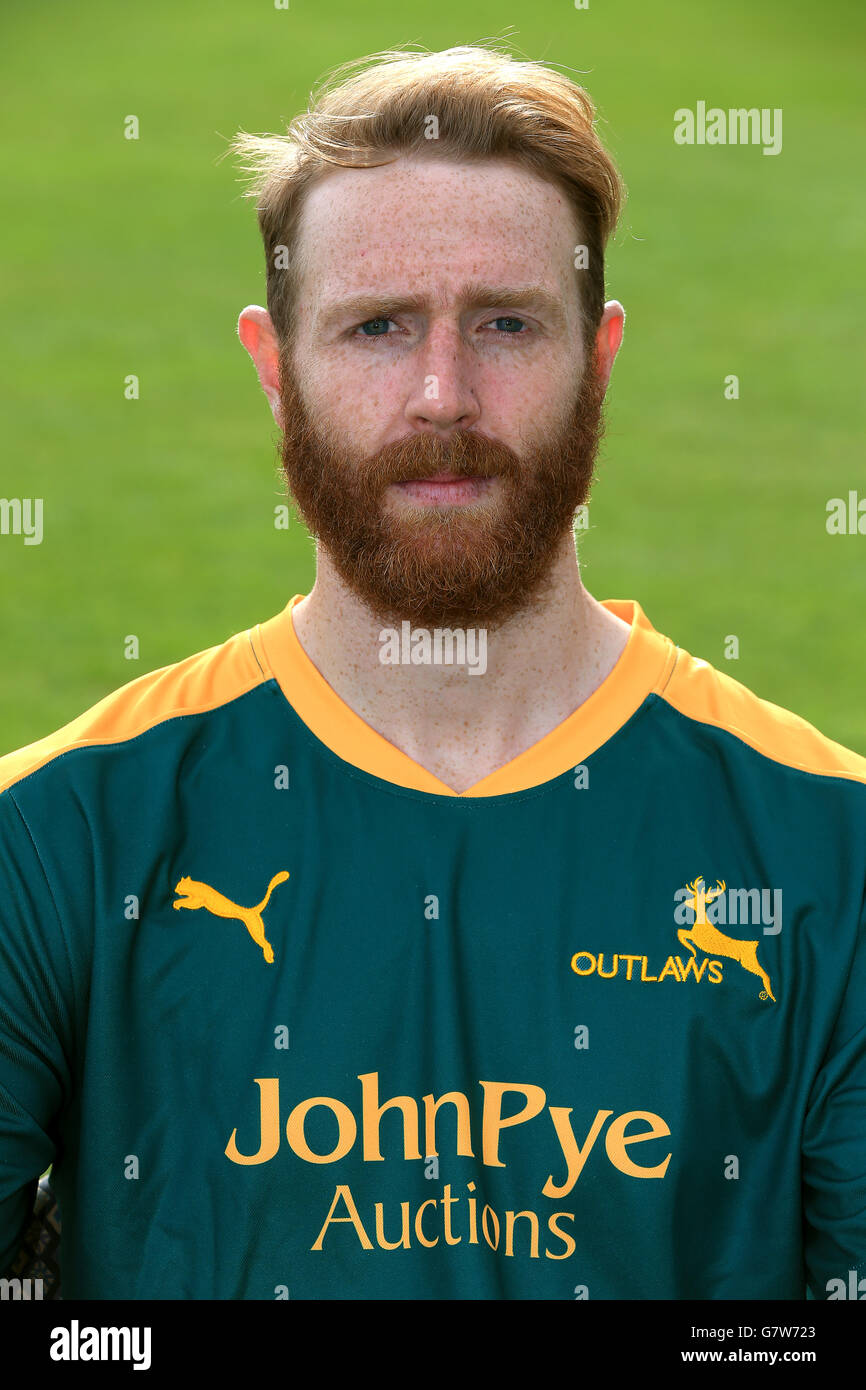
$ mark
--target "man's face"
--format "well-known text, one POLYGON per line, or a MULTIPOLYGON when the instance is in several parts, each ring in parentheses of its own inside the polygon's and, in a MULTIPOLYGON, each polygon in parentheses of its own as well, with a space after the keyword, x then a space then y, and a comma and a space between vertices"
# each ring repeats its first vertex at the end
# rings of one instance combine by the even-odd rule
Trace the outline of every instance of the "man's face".
POLYGON ((501 160, 474 164, 402 159, 389 166, 329 173, 307 196, 299 231, 304 266, 292 342, 280 348, 279 378, 284 428, 281 450, 286 476, 302 515, 345 583, 387 623, 408 619, 415 626, 496 626, 545 592, 576 508, 588 497, 598 443, 605 386, 583 344, 573 247, 581 240, 570 206, 558 188, 501 160))

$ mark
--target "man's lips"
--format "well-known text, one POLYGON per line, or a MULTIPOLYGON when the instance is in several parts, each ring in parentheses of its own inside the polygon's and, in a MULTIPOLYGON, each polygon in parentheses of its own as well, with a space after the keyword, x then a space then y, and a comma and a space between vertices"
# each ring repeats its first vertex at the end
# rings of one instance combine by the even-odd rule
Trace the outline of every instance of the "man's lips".
POLYGON ((462 505, 476 501, 488 491, 493 481, 491 477, 463 476, 448 472, 441 472, 428 478, 395 483, 393 486, 409 501, 431 505, 462 505))

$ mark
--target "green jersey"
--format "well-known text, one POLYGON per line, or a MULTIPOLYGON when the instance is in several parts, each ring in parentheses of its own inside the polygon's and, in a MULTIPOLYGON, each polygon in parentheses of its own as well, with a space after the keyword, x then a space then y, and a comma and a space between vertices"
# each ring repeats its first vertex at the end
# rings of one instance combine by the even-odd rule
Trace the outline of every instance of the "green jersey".
POLYGON ((278 616, 184 661, 133 681, 58 732, 0 761, 0 1270, 16 1256, 34 1179, 50 1165, 62 1216, 61 1266, 64 1297, 98 1299, 793 1299, 840 1297, 866 1270, 866 760, 657 633, 635 601, 605 602, 631 629, 624 652, 598 690, 549 735, 460 795, 374 731, 339 698, 306 655, 291 624, 296 596, 278 616))

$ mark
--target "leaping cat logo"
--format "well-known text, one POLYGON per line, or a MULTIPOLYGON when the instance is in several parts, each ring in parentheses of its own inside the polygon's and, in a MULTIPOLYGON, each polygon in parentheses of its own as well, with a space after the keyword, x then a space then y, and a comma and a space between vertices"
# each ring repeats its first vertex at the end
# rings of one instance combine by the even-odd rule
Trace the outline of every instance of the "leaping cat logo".
POLYGON ((289 871, 280 871, 272 878, 262 901, 253 907, 247 908, 238 905, 205 883, 182 876, 174 891, 182 896, 172 904, 175 909, 187 908, 198 909, 203 907, 217 917, 239 920, 246 928, 254 942, 261 947, 266 963, 274 963, 274 950, 266 938, 262 914, 275 887, 290 878, 289 871))

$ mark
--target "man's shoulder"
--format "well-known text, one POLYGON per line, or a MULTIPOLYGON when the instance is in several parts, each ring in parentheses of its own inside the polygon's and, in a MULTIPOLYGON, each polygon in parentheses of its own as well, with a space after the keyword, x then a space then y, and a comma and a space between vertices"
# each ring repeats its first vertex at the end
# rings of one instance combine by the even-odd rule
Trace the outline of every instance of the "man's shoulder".
POLYGON ((216 709, 241 696, 269 678, 257 658, 250 631, 243 631, 177 662, 149 672, 116 689, 67 724, 48 735, 0 757, 0 795, 72 750, 127 744, 167 721, 216 709))
POLYGON ((664 701, 692 721, 724 732, 776 764, 816 776, 845 779, 866 785, 866 757, 832 739, 803 717, 758 695, 748 687, 708 662, 679 648, 678 658, 668 681, 658 693, 664 701))

